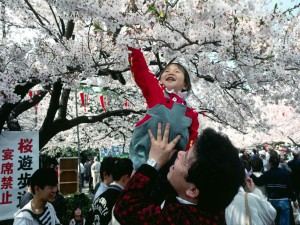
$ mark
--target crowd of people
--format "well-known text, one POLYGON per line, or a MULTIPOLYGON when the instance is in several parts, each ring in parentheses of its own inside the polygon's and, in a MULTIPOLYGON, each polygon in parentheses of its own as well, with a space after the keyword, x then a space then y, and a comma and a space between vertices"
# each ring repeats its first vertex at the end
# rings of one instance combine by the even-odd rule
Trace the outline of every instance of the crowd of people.
MULTIPOLYGON (((149 131, 151 145, 148 158, 155 160, 155 164, 148 162, 141 165, 135 172, 132 161, 128 158, 105 157, 99 165, 99 174, 100 180, 94 187, 94 195, 88 214, 84 215, 79 207, 73 210, 74 217, 70 221, 69 225, 111 224, 230 224, 234 225, 243 224, 294 224, 293 207, 298 209, 299 194, 300 154, 297 150, 293 152, 293 159, 286 162, 282 162, 278 153, 273 150, 266 151, 261 154, 238 154, 238 149, 234 147, 226 136, 211 129, 206 129, 198 136, 194 145, 189 151, 178 151, 174 148, 181 136, 169 141, 169 124, 163 132, 159 123, 156 137, 149 131), (170 168, 167 176, 168 186, 163 180, 159 171, 171 160, 172 154, 178 154, 174 163, 170 168), (162 191, 169 188, 170 192, 162 191), (267 164, 262 163, 267 159, 267 164)), ((65 208, 57 209, 55 203, 58 197, 63 195, 58 193, 57 184, 58 184, 57 173, 52 168, 40 168, 32 176, 28 183, 28 190, 21 200, 20 210, 15 213, 14 224, 59 224, 59 213, 63 212, 65 208)), ((92 162, 84 168, 90 169, 92 174, 92 162)), ((98 164, 98 160, 94 159, 94 163, 98 164)), ((90 184, 90 179, 85 181, 90 184)))
MULTIPOLYGON (((187 104, 186 98, 191 88, 191 84, 187 70, 180 62, 170 62, 157 76, 150 72, 140 49, 129 48, 129 61, 131 70, 137 84, 141 89, 149 108, 144 118, 137 123, 130 145, 129 158, 106 157, 101 161, 96 157, 91 161, 78 165, 81 185, 86 181, 93 192, 94 196, 88 213, 84 216, 80 208, 74 206, 73 217, 68 225, 148 224, 159 225, 169 224, 188 225, 199 224, 265 225, 276 224, 285 225, 294 223, 293 208, 298 208, 299 201, 300 179, 300 166, 299 151, 293 152, 293 159, 287 162, 275 151, 266 150, 249 154, 239 151, 231 142, 227 136, 210 128, 203 129, 198 135, 199 122, 198 113, 187 104)), ((53 169, 40 168, 31 177, 28 189, 28 193, 24 198, 28 203, 23 202, 24 207, 15 213, 14 225, 33 225, 37 224, 50 225, 59 224, 59 212, 55 210, 55 200, 58 193, 57 186, 58 182, 57 175, 53 169)))

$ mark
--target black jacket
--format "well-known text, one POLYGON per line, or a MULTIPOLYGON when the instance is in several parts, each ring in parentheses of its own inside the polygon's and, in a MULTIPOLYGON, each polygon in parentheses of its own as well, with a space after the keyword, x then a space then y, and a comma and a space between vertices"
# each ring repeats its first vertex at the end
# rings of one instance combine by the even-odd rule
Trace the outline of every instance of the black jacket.
POLYGON ((260 177, 257 177, 253 174, 250 176, 253 180, 256 186, 261 186, 265 185, 268 197, 268 199, 277 199, 288 198, 295 202, 296 199, 294 191, 294 188, 291 181, 291 176, 289 172, 283 169, 279 168, 272 168, 267 171, 263 173, 260 177))
POLYGON ((112 209, 115 204, 116 201, 122 190, 118 185, 111 184, 108 188, 108 189, 95 199, 90 210, 89 215, 87 218, 86 225, 95 224, 95 225, 99 224, 104 225, 108 225, 110 222, 112 218, 112 209))

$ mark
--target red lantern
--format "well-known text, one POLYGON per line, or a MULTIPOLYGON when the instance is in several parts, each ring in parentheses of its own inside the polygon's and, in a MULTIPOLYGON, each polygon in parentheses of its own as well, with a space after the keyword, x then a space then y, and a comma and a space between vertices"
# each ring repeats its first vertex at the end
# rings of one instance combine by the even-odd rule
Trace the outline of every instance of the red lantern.
MULTIPOLYGON (((35 91, 29 91, 29 93, 28 93, 31 100, 33 98, 34 92, 35 91)), ((37 113, 38 105, 37 103, 34 107, 35 108, 35 112, 37 113)), ((39 90, 34 93, 38 95, 40 92, 40 90, 39 90)))
MULTIPOLYGON (((99 99, 100 97, 100 103, 104 112, 106 112, 106 110, 104 102, 104 96, 102 95, 100 95, 99 99)), ((107 103, 107 99, 106 97, 106 101, 107 103)))
POLYGON ((28 93, 30 98, 31 100, 33 96, 33 92, 32 91, 28 91, 30 92, 28 93))
POLYGON ((129 103, 127 99, 125 99, 124 102, 124 109, 128 109, 129 103))
POLYGON ((88 103, 89 94, 88 93, 84 94, 85 93, 81 92, 80 95, 81 102, 83 107, 84 107, 84 111, 86 111, 86 107, 88 103))

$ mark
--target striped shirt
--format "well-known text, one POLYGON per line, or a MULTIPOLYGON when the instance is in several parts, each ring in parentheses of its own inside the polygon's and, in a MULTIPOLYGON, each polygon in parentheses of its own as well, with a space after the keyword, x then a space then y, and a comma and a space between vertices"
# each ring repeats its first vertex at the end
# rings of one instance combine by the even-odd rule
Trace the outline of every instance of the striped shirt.
POLYGON ((49 208, 46 205, 44 212, 36 216, 38 217, 38 218, 43 225, 51 225, 51 216, 49 208))

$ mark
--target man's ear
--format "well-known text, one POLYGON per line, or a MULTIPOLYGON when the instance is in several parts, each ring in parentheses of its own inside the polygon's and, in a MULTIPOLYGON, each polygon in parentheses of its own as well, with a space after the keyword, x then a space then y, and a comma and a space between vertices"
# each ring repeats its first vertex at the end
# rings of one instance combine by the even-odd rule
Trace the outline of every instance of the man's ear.
POLYGON ((38 193, 39 193, 39 192, 41 188, 38 186, 34 186, 35 194, 38 193))
POLYGON ((127 182, 128 181, 130 177, 126 174, 121 177, 122 182, 127 182))
POLYGON ((188 197, 195 198, 200 194, 200 192, 198 188, 195 188, 197 187, 193 185, 188 189, 186 190, 186 194, 188 197))
POLYGON ((108 177, 108 173, 107 175, 106 171, 103 172, 103 176, 104 178, 108 177))

